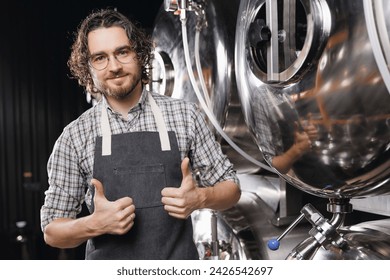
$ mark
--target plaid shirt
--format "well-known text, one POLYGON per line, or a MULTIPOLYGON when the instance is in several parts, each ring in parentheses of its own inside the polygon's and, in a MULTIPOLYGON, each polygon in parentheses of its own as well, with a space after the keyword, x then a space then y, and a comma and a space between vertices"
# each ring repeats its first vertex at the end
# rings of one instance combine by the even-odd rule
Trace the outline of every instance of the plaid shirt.
MULTIPOLYGON (((90 182, 93 172, 95 140, 97 136, 101 136, 100 118, 101 114, 101 106, 107 106, 110 125, 112 134, 117 134, 140 131, 157 131, 152 111, 146 97, 148 92, 144 90, 138 105, 131 109, 126 120, 119 114, 110 109, 104 99, 85 112, 77 119, 64 128, 63 132, 55 143, 52 153, 48 161, 48 179, 49 187, 45 194, 45 202, 41 209, 41 225, 42 229, 54 219, 63 217, 74 218, 81 212, 84 201, 89 208, 91 201, 91 195, 89 191, 90 182)), ((201 185, 212 186, 221 181, 232 180, 239 183, 232 165, 226 156, 222 152, 219 144, 208 127, 201 112, 195 104, 153 93, 153 96, 162 112, 168 131, 175 131, 182 160, 186 156, 190 157, 192 170, 200 170, 201 185)))

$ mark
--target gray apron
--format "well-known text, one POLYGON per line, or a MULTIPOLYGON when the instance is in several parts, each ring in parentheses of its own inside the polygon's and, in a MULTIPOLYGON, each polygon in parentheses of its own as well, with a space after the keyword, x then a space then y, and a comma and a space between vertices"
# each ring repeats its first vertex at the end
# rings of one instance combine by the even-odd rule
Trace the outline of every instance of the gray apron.
MULTIPOLYGON (((86 248, 86 259, 131 259, 135 260, 154 259, 198 259, 198 254, 193 239, 193 234, 191 218, 183 220, 172 217, 165 211, 161 202, 161 191, 165 186, 180 187, 182 176, 180 167, 181 159, 175 132, 167 132, 161 112, 150 93, 148 93, 148 98, 159 132, 134 132, 115 135, 111 135, 106 108, 103 103, 101 120, 102 130, 102 137, 97 137, 95 148, 94 169, 94 177, 103 183, 106 198, 112 201, 127 196, 131 197, 136 207, 134 225, 126 235, 113 235, 107 234, 88 240, 86 248)), ((93 203, 90 211, 93 212, 93 203)))

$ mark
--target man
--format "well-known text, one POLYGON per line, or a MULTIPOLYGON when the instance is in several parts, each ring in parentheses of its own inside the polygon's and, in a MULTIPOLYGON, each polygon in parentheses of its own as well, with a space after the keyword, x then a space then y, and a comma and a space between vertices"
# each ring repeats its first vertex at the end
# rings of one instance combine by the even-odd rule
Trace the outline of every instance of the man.
POLYGON ((197 107, 191 103, 148 92, 144 86, 148 81, 148 70, 152 47, 150 39, 123 15, 113 10, 101 10, 88 16, 80 25, 68 64, 73 75, 90 93, 103 96, 99 102, 66 127, 56 143, 48 162, 49 187, 41 211, 41 225, 46 243, 54 247, 65 248, 76 247, 87 241, 86 259, 197 259, 198 255, 192 237, 192 223, 189 217, 194 210, 204 208, 219 210, 230 208, 237 202, 240 196, 239 182, 230 162, 220 149, 197 107), (84 200, 91 214, 78 218, 84 200), (199 172, 200 184, 206 187, 199 187, 193 179, 191 169, 199 172))
POLYGON ((258 92, 255 96, 254 103, 259 105, 254 107, 254 119, 256 138, 260 139, 259 144, 265 159, 280 173, 295 177, 307 184, 316 188, 329 189, 335 188, 346 183, 337 175, 337 170, 326 164, 313 146, 320 136, 316 126, 312 122, 310 113, 304 118, 299 116, 294 103, 289 96, 281 92, 275 91, 271 93, 266 89, 258 92))

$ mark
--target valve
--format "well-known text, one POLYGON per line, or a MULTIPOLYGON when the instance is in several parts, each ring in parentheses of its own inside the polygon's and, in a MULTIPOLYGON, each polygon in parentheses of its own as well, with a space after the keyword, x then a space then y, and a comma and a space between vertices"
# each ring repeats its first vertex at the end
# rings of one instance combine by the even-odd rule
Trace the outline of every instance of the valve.
POLYGON ((301 215, 281 234, 278 238, 269 240, 268 244, 267 244, 270 250, 277 250, 280 245, 280 240, 286 236, 303 218, 306 218, 313 226, 309 233, 311 237, 310 246, 306 244, 303 246, 298 245, 296 248, 301 248, 299 249, 310 247, 317 249, 321 246, 327 247, 328 244, 334 244, 341 249, 345 247, 346 243, 342 236, 337 232, 337 228, 343 223, 343 218, 345 214, 341 213, 335 213, 330 222, 325 218, 309 203, 304 206, 301 210, 301 215))
POLYGON ((278 238, 269 240, 267 244, 269 249, 275 251, 279 249, 280 244, 280 240, 286 236, 298 223, 305 217, 305 214, 303 213, 294 221, 290 225, 278 238))

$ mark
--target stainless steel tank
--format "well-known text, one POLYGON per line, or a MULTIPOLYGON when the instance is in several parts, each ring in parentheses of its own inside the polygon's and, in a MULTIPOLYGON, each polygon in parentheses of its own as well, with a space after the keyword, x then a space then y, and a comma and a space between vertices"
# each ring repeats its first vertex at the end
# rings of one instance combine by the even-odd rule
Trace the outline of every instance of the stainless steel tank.
MULTIPOLYGON (((312 195, 329 199, 328 211, 335 215, 328 221, 309 205, 305 206, 299 219, 306 218, 314 225, 311 238, 296 247, 291 258, 312 258, 328 245, 326 240, 331 240, 342 248, 351 248, 353 242, 345 237, 344 216, 352 211, 351 198, 362 198, 390 193, 390 76, 389 72, 390 58, 390 1, 353 0, 349 1, 301 0, 291 1, 275 0, 241 0, 236 29, 235 62, 237 83, 244 116, 266 161, 283 179, 299 189, 312 195)), ((388 244, 382 244, 385 251, 389 251, 388 244)), ((388 254, 383 254, 381 258, 388 258, 388 254)), ((366 242, 373 240, 367 237, 366 242)))
MULTIPOLYGON (((343 236, 347 246, 341 250, 335 245, 331 244, 326 248, 320 248, 313 257, 314 260, 377 260, 390 259, 390 219, 374 221, 369 221, 350 226, 340 228, 339 231, 343 236)), ((294 259, 295 256, 290 256, 294 259)))
MULTIPOLYGON (((238 96, 235 76, 234 57, 235 32, 237 13, 240 0, 230 0, 228 6, 224 0, 213 0, 211 1, 189 1, 186 22, 189 52, 191 57, 191 68, 197 79, 197 86, 201 89, 200 74, 204 80, 210 103, 210 110, 225 133, 245 153, 254 159, 265 163, 243 117, 240 101, 238 96), (198 32, 198 50, 201 69, 201 73, 197 73, 195 54, 197 42, 196 37, 198 32)), ((182 24, 178 15, 166 10, 170 3, 177 3, 177 1, 165 1, 156 17, 152 35, 155 46, 155 57, 152 72, 152 82, 150 86, 153 90, 162 94, 199 103, 189 77, 185 60, 182 31, 182 24)), ((238 171, 242 173, 253 173, 258 172, 261 166, 250 162, 238 152, 231 148, 216 130, 210 122, 210 127, 214 132, 219 141, 238 171)))

